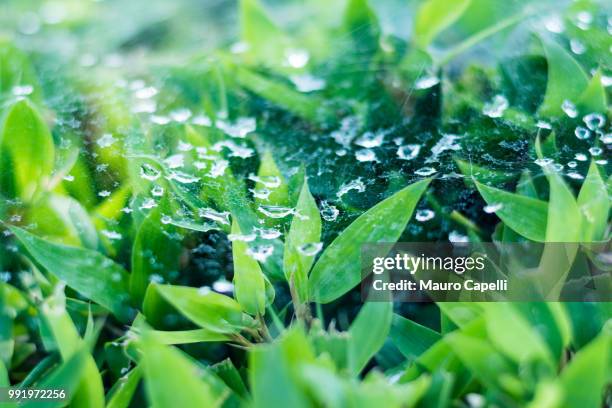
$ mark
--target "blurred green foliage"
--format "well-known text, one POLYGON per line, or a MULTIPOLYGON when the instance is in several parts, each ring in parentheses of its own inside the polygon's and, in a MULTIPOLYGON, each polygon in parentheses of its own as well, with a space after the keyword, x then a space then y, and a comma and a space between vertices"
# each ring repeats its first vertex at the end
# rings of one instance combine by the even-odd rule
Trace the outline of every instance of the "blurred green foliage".
MULTIPOLYGON (((360 303, 360 244, 371 242, 466 240, 474 242, 609 242, 610 236, 610 104, 612 24, 610 5, 602 1, 465 0, 292 2, 150 1, 4 0, 0 5, 0 386, 66 388, 72 406, 200 406, 461 407, 465 406, 594 407, 611 405, 612 336, 610 303, 452 303, 424 304, 360 303)), ((540 262, 555 264, 545 253, 540 262)))

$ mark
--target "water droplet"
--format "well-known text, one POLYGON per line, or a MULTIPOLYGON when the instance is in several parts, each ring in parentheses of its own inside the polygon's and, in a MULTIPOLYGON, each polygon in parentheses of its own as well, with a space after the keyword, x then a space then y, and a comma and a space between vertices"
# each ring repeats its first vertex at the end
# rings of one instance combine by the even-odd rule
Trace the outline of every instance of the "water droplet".
POLYGON ((109 239, 114 240, 118 240, 122 238, 122 235, 119 233, 115 231, 112 231, 104 229, 100 231, 103 235, 109 239))
POLYGON ((264 262, 272 255, 274 251, 274 246, 265 244, 263 245, 256 245, 247 249, 246 253, 254 259, 260 262, 264 262))
POLYGON ((171 217, 167 215, 163 215, 160 220, 162 224, 170 224, 172 221, 171 217))
POLYGON ((362 180, 360 176, 359 178, 356 179, 348 182, 341 185, 339 190, 336 195, 339 199, 340 198, 349 192, 349 191, 354 190, 360 193, 364 192, 365 190, 365 185, 362 180))
POLYGON ((251 233, 249 234, 228 234, 228 240, 232 242, 236 241, 247 242, 251 242, 255 240, 256 239, 256 235, 255 233, 251 233))
POLYGON ((381 131, 376 132, 367 132, 365 133, 355 141, 355 144, 365 148, 371 148, 378 147, 382 145, 384 141, 385 133, 381 131))
POLYGON ((567 163, 567 166, 570 168, 576 168, 577 166, 577 162, 575 161, 571 161, 567 163))
POLYGON ((153 181, 159 178, 161 174, 161 172, 152 166, 146 163, 141 165, 140 172, 140 176, 145 179, 152 181, 153 181))
POLYGON ((493 203, 495 204, 486 205, 483 209, 484 212, 489 214, 494 213, 502 209, 503 208, 503 204, 501 203, 493 203))
POLYGON ((574 132, 576 137, 581 140, 585 140, 591 137, 591 132, 587 129, 581 126, 577 126, 574 132))
POLYGON ((147 198, 149 199, 144 200, 140 207, 140 209, 149 209, 153 208, 157 206, 157 204, 155 200, 151 198, 147 198))
POLYGON ((588 158, 585 154, 581 153, 576 153, 575 155, 575 159, 579 161, 587 161, 588 159, 588 158))
POLYGON ((277 176, 256 176, 256 175, 252 173, 248 176, 249 180, 259 183, 268 188, 273 188, 271 189, 278 188, 281 184, 282 180, 277 176))
POLYGON ((434 75, 427 75, 416 80, 415 85, 414 83, 414 88, 418 90, 428 89, 436 85, 440 82, 440 78, 434 75))
POLYGON ((231 123, 221 120, 217 120, 216 127, 220 129, 230 136, 237 138, 244 138, 250 133, 256 130, 256 122, 255 118, 247 117, 242 117, 237 119, 235 123, 231 123))
POLYGON ((159 197, 163 196, 164 191, 163 187, 159 186, 160 185, 155 185, 151 190, 151 194, 154 196, 159 197))
POLYGON ((302 245, 297 248, 299 252, 303 255, 308 256, 313 256, 320 252, 323 246, 323 242, 318 242, 316 243, 309 243, 302 245))
POLYGON ((598 113, 591 113, 584 116, 583 120, 586 125, 590 130, 594 131, 598 129, 602 128, 606 121, 604 116, 598 113))
POLYGON ((170 114, 170 118, 174 121, 179 123, 183 123, 187 121, 192 115, 191 111, 190 110, 185 108, 181 108, 173 111, 170 114))
POLYGON ((11 90, 12 94, 16 96, 25 96, 29 95, 33 93, 34 89, 32 85, 15 85, 11 90))
POLYGON ((575 172, 570 172, 566 174, 568 175, 567 176, 573 179, 576 179, 580 180, 585 178, 580 174, 575 172))
POLYGON ((438 156, 443 152, 449 150, 453 151, 457 151, 461 150, 461 146, 458 141, 462 138, 458 135, 448 134, 444 134, 440 140, 431 148, 432 155, 427 159, 426 163, 430 163, 438 161, 438 156))
POLYGON ((96 143, 102 148, 105 148, 111 146, 116 140, 111 134, 107 133, 106 133, 99 138, 96 143))
POLYGON ((156 95, 158 92, 157 88, 151 87, 144 87, 134 92, 134 96, 139 99, 149 99, 156 95))
POLYGON ((451 231, 449 234, 448 238, 450 242, 457 243, 462 243, 469 242, 469 240, 468 236, 462 234, 457 231, 451 231))
POLYGON ((277 219, 279 218, 283 218, 295 212, 293 208, 271 205, 262 205, 258 207, 258 211, 268 217, 277 219))
POLYGON ((572 118, 576 118, 578 116, 578 112, 576 106, 572 102, 568 100, 564 100, 561 106, 562 109, 568 117, 572 118))
POLYGON ((570 42, 570 48, 573 53, 577 55, 585 54, 586 50, 586 46, 580 41, 576 39, 571 39, 570 42))
POLYGON ((605 144, 609 144, 612 143, 612 133, 606 133, 608 134, 603 134, 600 136, 600 140, 605 144))
POLYGON ((543 167, 553 163, 553 160, 549 158, 539 158, 534 161, 535 165, 536 164, 543 167))
POLYGON ((373 162, 371 161, 377 162, 378 160, 374 151, 370 149, 360 149, 355 152, 355 158, 360 162, 373 162))
POLYGON ((417 144, 409 144, 407 145, 399 146, 397 151, 397 155, 400 159, 405 160, 412 160, 416 158, 420 152, 421 146, 417 144))
POLYGON ((235 54, 239 54, 247 52, 250 48, 249 44, 245 42, 234 42, 230 47, 230 52, 235 54))
POLYGON ((212 178, 216 178, 223 175, 228 167, 229 167, 229 162, 226 160, 221 159, 217 160, 212 164, 211 169, 208 175, 212 178))
POLYGON ((285 51, 285 57, 287 65, 294 68, 303 68, 308 62, 310 58, 309 54, 306 50, 300 49, 290 49, 285 51))
POLYGON ((167 177, 168 180, 174 180, 180 183, 185 184, 189 184, 194 183, 200 180, 200 178, 183 172, 177 171, 172 171, 167 177))
POLYGON ((435 212, 429 209, 421 209, 416 212, 415 219, 420 222, 425 222, 434 218, 435 216, 435 212))
POLYGON ((437 172, 437 171, 435 168, 431 167, 423 167, 415 171, 415 174, 419 176, 423 176, 424 177, 429 176, 437 172))
POLYGON ((167 125, 171 120, 169 117, 157 115, 151 115, 150 119, 152 123, 159 125, 167 125))
POLYGON ((212 150, 219 152, 224 148, 230 149, 230 157, 248 158, 254 155, 254 150, 248 147, 241 145, 236 144, 233 140, 226 140, 215 143, 212 147, 212 150))
POLYGON ((540 120, 536 123, 536 127, 537 127, 541 129, 545 129, 549 130, 552 129, 552 125, 550 123, 540 120))
POLYGON ((169 167, 167 168, 173 169, 180 168, 184 166, 184 155, 182 154, 174 154, 174 155, 167 157, 164 161, 164 163, 169 167))
POLYGON ((335 221, 339 215, 339 211, 335 206, 330 204, 326 201, 322 201, 321 204, 321 210, 320 208, 321 217, 326 221, 335 221))
POLYGON ((595 163, 599 165, 606 165, 608 164, 608 160, 602 159, 598 160, 596 160, 595 163))
POLYGON ((598 147, 593 147, 589 148, 589 153, 593 156, 598 156, 603 152, 602 148, 598 147))
POLYGON ((279 230, 272 228, 266 229, 268 228, 258 228, 257 231, 258 231, 261 238, 270 240, 279 238, 281 236, 281 232, 279 230))
POLYGON ((211 208, 200 208, 198 211, 199 216, 214 221, 218 222, 225 225, 230 225, 230 212, 220 212, 215 210, 211 208))
POLYGON ((483 108, 483 114, 489 117, 493 118, 497 118, 502 117, 504 112, 509 106, 508 100, 505 96, 501 95, 496 95, 493 100, 485 104, 483 108))
POLYGON ((72 175, 67 175, 63 177, 63 180, 70 182, 74 181, 75 177, 72 175))
POLYGON ((98 196, 103 197, 107 197, 111 195, 111 192, 107 190, 103 190, 98 193, 98 196))
POLYGON ((193 145, 189 143, 183 141, 179 141, 178 144, 177 149, 180 151, 185 152, 193 150, 193 145))
POLYGON ((209 294, 210 292, 211 294, 211 288, 208 286, 203 286, 199 288, 198 289, 198 293, 200 296, 204 296, 209 294))
POLYGON ((553 33, 557 34, 561 33, 565 30, 565 26, 563 21, 561 17, 557 15, 553 15, 545 19, 544 25, 547 30, 553 33))
POLYGON ((193 116, 192 123, 199 126, 204 126, 208 127, 212 126, 212 120, 208 117, 204 115, 198 115, 194 117, 193 116))
POLYGON ((249 189, 249 190, 253 195, 256 198, 263 200, 268 200, 270 195, 272 191, 266 188, 261 188, 257 189, 249 189))
POLYGON ((304 74, 300 75, 291 75, 290 78, 296 87, 300 92, 311 92, 320 90, 325 88, 326 84, 325 79, 315 77, 309 74, 304 74))
POLYGON ((229 282, 225 279, 221 279, 216 281, 213 283, 213 290, 220 293, 232 293, 234 289, 234 287, 233 283, 229 282))

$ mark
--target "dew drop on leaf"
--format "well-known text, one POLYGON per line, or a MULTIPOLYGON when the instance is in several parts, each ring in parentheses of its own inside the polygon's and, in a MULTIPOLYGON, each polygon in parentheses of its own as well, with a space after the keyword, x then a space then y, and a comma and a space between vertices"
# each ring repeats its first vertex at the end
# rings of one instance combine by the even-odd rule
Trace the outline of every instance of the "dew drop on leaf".
POLYGON ((423 176, 424 177, 429 176, 437 172, 437 171, 435 168, 431 167, 423 167, 415 171, 415 174, 419 176, 423 176))
POLYGON ((425 222, 434 218, 435 216, 435 212, 429 209, 421 209, 417 211, 415 215, 415 219, 420 222, 425 222))
POLYGON ((326 221, 327 221, 331 222, 336 220, 339 214, 339 210, 333 205, 329 204, 326 200, 321 202, 321 206, 320 213, 322 218, 326 221))
POLYGON ((161 173, 157 169, 150 165, 145 163, 141 165, 140 172, 140 176, 145 179, 152 181, 153 181, 159 178, 161 173))
POLYGON ((420 152, 421 146, 417 144, 409 144, 407 145, 399 146, 397 152, 397 156, 402 160, 412 160, 416 158, 420 152))
POLYGON ((282 206, 268 205, 261 205, 256 209, 261 213, 270 218, 274 218, 276 219, 285 217, 295 212, 293 208, 286 207, 282 206))
POLYGON ((574 133, 577 138, 581 140, 585 140, 591 137, 591 132, 587 129, 581 126, 577 126, 575 129, 574 133))
POLYGON ((323 246, 323 242, 318 242, 316 243, 309 243, 302 245, 297 248, 299 252, 303 255, 308 256, 313 256, 320 252, 323 246))
POLYGON ((598 129, 602 128, 605 123, 605 117, 602 115, 598 113, 591 113, 584 116, 583 121, 590 130, 594 131, 598 129))

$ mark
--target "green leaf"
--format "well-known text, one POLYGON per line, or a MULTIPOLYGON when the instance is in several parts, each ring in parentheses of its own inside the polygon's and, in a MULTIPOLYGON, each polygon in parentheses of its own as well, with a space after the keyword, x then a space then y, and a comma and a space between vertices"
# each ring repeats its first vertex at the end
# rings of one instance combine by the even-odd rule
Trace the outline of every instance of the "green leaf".
POLYGON ((54 146, 51 134, 42 117, 33 104, 23 98, 12 105, 5 117, 0 136, 0 192, 10 197, 15 196, 27 201, 31 200, 36 192, 45 187, 51 176, 54 164, 54 146))
POLYGON ((306 178, 304 178, 301 191, 297 201, 296 210, 297 215, 294 215, 286 239, 284 250, 284 268, 285 276, 290 285, 294 285, 297 295, 301 301, 307 300, 308 294, 308 273, 314 261, 316 254, 303 253, 302 248, 319 244, 321 237, 321 218, 319 210, 313 197, 310 192, 306 178))
POLYGON ((221 333, 209 331, 208 329, 182 330, 176 331, 163 331, 150 329, 148 325, 145 324, 144 316, 139 314, 134 321, 132 325, 132 331, 137 334, 145 330, 147 331, 147 335, 153 338, 157 343, 167 345, 186 344, 204 342, 214 342, 227 341, 231 340, 231 337, 221 333))
POLYGON ((60 195, 51 193, 47 194, 32 207, 27 217, 36 225, 35 231, 37 235, 43 236, 52 241, 68 245, 81 246, 94 250, 98 248, 99 242, 95 227, 86 211, 79 202, 70 197, 60 195))
POLYGON ((601 72, 598 70, 590 80, 586 88, 583 92, 578 100, 576 105, 582 114, 585 114, 595 112, 606 113, 608 105, 606 91, 602 83, 601 72))
MULTIPOLYGON (((72 398, 78 390, 79 384, 87 364, 88 358, 91 358, 86 351, 82 350, 74 353, 68 358, 58 367, 46 375, 43 380, 35 385, 36 388, 43 389, 52 389, 63 390, 69 398, 72 398)), ((65 406, 65 401, 33 401, 26 401, 19 407, 30 407, 34 408, 47 407, 61 407, 65 406)), ((73 400, 73 406, 76 406, 73 400)))
MULTIPOLYGON (((266 303, 266 292, 264 276, 261 270, 259 263, 248 254, 248 244, 242 240, 238 239, 234 239, 232 243, 232 251, 234 267, 234 279, 233 277, 235 297, 242 308, 247 312, 253 315, 264 315, 266 303)), ((241 231, 237 221, 233 219, 232 228, 232 235, 240 235, 241 231)))
POLYGON ((140 304, 143 300, 146 289, 150 282, 151 276, 156 275, 162 277, 165 281, 169 281, 172 275, 178 271, 181 249, 181 242, 175 238, 176 228, 171 224, 162 222, 163 212, 169 208, 167 200, 163 199, 157 207, 152 210, 140 226, 133 242, 131 256, 130 292, 136 304, 140 304))
POLYGON ((286 180, 278 168, 270 151, 266 150, 261 157, 261 161, 257 176, 262 180, 255 183, 255 189, 269 189, 270 193, 267 199, 257 199, 255 200, 261 204, 270 205, 287 206, 289 202, 288 187, 286 180), (276 187, 267 187, 266 184, 271 185, 277 184, 277 181, 279 185, 276 187))
POLYGON ((564 406, 571 407, 597 407, 605 405, 602 401, 606 386, 609 385, 612 373, 610 362, 612 357, 610 347, 611 349, 612 339, 609 323, 603 329, 600 335, 577 353, 566 368, 561 373, 560 378, 565 397, 565 402, 564 406))
POLYGON ((344 29, 348 36, 352 37, 354 50, 353 52, 363 59, 365 55, 373 56, 379 47, 379 41, 381 30, 375 13, 369 5, 367 0, 349 0, 347 3, 344 16, 344 29))
POLYGON ((474 179, 481 183, 491 184, 502 184, 515 178, 515 174, 511 172, 503 172, 489 169, 483 166, 457 159, 454 159, 462 174, 466 176, 464 180, 468 185, 472 185, 472 180, 474 179))
POLYGON ((108 309, 121 320, 127 320, 133 312, 129 304, 129 296, 127 283, 128 279, 126 271, 119 265, 95 251, 51 243, 35 236, 18 227, 10 226, 10 230, 27 250, 34 260, 52 274, 64 282, 69 286, 87 298, 92 300, 108 309))
POLYGON ((219 378, 221 378, 226 385, 242 398, 246 398, 249 394, 246 386, 240 373, 236 368, 230 358, 226 358, 226 359, 212 366, 211 369, 219 378))
POLYGON ((495 205, 502 204, 502 207, 494 213, 504 222, 504 224, 519 234, 531 240, 539 242, 544 242, 546 237, 548 212, 548 206, 546 202, 532 198, 500 190, 477 182, 474 182, 483 198, 488 205, 495 205))
POLYGON ((481 305, 485 311, 485 317, 489 339, 499 350, 518 364, 520 364, 534 360, 539 360, 544 362, 552 368, 556 365, 549 350, 539 335, 511 303, 492 302, 481 305), (520 349, 515 345, 521 344, 520 349))
POLYGON ((382 242, 392 243, 397 241, 406 227, 418 202, 431 180, 427 179, 414 183, 377 204, 359 217, 336 238, 323 253, 312 270, 309 282, 309 289, 311 298, 322 303, 328 303, 336 299, 353 288, 361 279, 360 253, 362 244, 382 242))
POLYGON ((582 241, 587 242, 599 241, 604 239, 607 226, 608 216, 610 208, 610 202, 606 186, 594 161, 592 161, 587 176, 582 185, 577 201, 579 207, 583 218, 582 225, 582 241))
POLYGON ((349 371, 354 375, 359 374, 369 361, 380 349, 383 345, 389 332, 393 315, 393 302, 367 302, 360 311, 355 320, 351 325, 349 329, 348 358, 349 356, 349 371))
POLYGON ((464 12, 471 2, 471 0, 426 0, 420 7, 416 15, 414 30, 415 40, 418 46, 423 48, 428 46, 438 34, 458 20, 464 12))
POLYGON ((394 314, 390 334, 390 338, 403 355, 411 361, 422 354, 441 338, 440 334, 432 330, 413 321, 396 314, 394 314))
MULTIPOLYGON (((83 352, 86 348, 85 342, 81 339, 75 326, 65 308, 65 298, 63 293, 59 291, 63 287, 59 286, 56 289, 56 293, 45 300, 40 309, 42 315, 46 324, 53 336, 55 344, 59 351, 63 361, 67 362, 76 354, 83 352)), ((101 377, 93 357, 87 353, 84 358, 85 358, 82 374, 78 379, 78 385, 76 390, 71 396, 71 406, 78 407, 104 407, 104 390, 101 377)), ((66 375, 71 375, 69 370, 66 375)))
POLYGON ((142 376, 142 371, 141 366, 137 366, 124 376, 118 379, 109 392, 107 398, 107 403, 106 408, 128 408, 131 402, 138 385, 142 376))
POLYGON ((315 358, 301 327, 295 327, 284 333, 282 337, 275 343, 253 347, 249 351, 249 379, 251 387, 254 407, 258 408, 279 407, 307 407, 311 406, 304 391, 298 382, 298 369, 302 364, 312 362, 315 358))
POLYGON ((156 291, 175 308, 189 319, 201 327, 206 329, 213 333, 228 334, 236 333, 242 329, 251 326, 249 323, 250 319, 242 313, 242 309, 238 303, 229 297, 208 290, 204 291, 196 288, 182 286, 166 285, 154 285, 156 291))
POLYGON ((253 71, 243 67, 235 67, 235 79, 242 87, 303 118, 317 123, 328 121, 332 119, 331 113, 324 110, 324 102, 313 96, 301 94, 283 83, 267 78, 253 71))
POLYGON ((258 0, 240 0, 240 24, 242 41, 248 45, 247 55, 259 63, 266 64, 280 65, 284 59, 286 51, 291 47, 291 42, 284 32, 273 22, 258 0))
POLYGON ((563 180, 560 174, 555 171, 547 165, 544 169, 548 179, 550 188, 546 234, 546 242, 564 242, 568 243, 575 242, 579 242, 580 238, 582 225, 581 224, 582 216, 575 198, 569 187, 563 180))
POLYGON ((588 85, 588 79, 582 68, 566 50, 558 44, 553 41, 543 39, 542 42, 546 56, 548 65, 548 77, 546 91, 544 100, 539 110, 540 114, 546 116, 559 117, 564 115, 562 105, 565 100, 575 103, 577 103, 588 85))
POLYGON ((504 384, 501 382, 508 377, 513 370, 511 366, 487 341, 479 339, 460 333, 451 333, 445 339, 462 362, 483 385, 496 389, 501 389, 504 384))
POLYGON ((203 381, 198 374, 201 369, 177 349, 157 343, 153 338, 148 337, 145 333, 140 344, 142 352, 142 362, 148 400, 151 405, 160 408, 185 407, 191 406, 206 407, 217 407, 222 402, 215 397, 210 385, 203 381))

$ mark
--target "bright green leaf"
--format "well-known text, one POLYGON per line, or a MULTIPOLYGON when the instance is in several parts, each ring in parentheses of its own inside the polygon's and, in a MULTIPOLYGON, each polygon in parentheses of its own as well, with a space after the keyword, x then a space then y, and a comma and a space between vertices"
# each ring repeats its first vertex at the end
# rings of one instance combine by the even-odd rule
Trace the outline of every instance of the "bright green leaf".
POLYGON ((338 236, 323 253, 312 270, 309 282, 310 297, 324 304, 333 301, 354 287, 361 279, 360 251, 363 244, 382 242, 392 243, 397 241, 407 225, 418 202, 431 180, 427 179, 414 183, 377 204, 359 217, 338 236))

